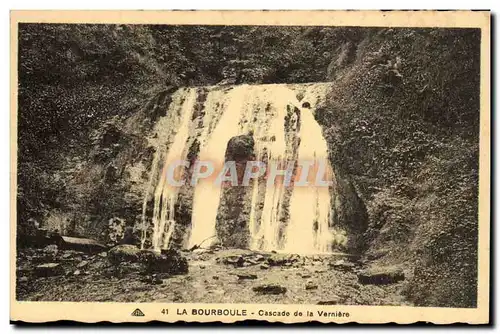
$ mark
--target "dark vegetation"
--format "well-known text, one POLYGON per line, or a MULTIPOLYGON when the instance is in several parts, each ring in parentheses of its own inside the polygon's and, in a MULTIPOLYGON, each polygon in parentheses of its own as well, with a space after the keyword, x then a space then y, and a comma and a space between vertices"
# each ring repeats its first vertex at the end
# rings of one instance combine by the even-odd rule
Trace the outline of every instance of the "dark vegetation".
POLYGON ((220 83, 264 83, 334 81, 333 90, 328 103, 316 116, 330 145, 331 158, 344 174, 349 175, 368 210, 369 224, 364 236, 368 258, 382 265, 396 265, 414 270, 406 289, 407 298, 418 305, 473 307, 476 303, 477 253, 477 203, 479 115, 479 30, 292 27, 156 26, 21 24, 19 28, 18 227, 22 228, 31 217, 50 225, 55 220, 64 220, 67 234, 99 237, 110 218, 123 217, 132 222, 140 212, 142 198, 130 194, 129 186, 122 181, 126 166, 132 161, 150 162, 152 152, 145 150, 144 135, 169 104, 169 94, 179 86, 199 86, 220 83))
POLYGON ((469 306, 476 305, 477 244, 479 109, 479 62, 480 30, 385 29, 380 31, 370 31, 355 48, 352 64, 340 72, 329 105, 319 117, 329 141, 333 160, 343 168, 354 180, 358 193, 368 208, 369 224, 364 240, 368 245, 367 255, 382 264, 404 264, 415 268, 412 283, 408 285, 407 295, 418 305, 469 306))

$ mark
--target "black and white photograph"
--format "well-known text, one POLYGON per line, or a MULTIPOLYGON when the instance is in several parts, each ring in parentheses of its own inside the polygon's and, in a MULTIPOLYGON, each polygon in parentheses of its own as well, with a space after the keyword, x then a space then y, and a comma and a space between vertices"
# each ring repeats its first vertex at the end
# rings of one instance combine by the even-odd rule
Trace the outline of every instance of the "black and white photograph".
POLYGON ((15 111, 14 193, 15 213, 12 229, 15 302, 59 302, 112 304, 132 303, 125 315, 127 322, 146 316, 178 316, 269 318, 303 323, 307 317, 284 320, 295 315, 285 306, 314 306, 314 317, 327 317, 327 322, 349 321, 349 306, 396 306, 412 309, 427 308, 478 310, 480 262, 488 266, 489 254, 479 255, 482 242, 488 242, 489 212, 480 212, 481 198, 489 211, 489 188, 480 196, 480 159, 485 141, 489 142, 488 107, 489 82, 483 82, 485 30, 489 28, 489 12, 475 12, 482 23, 466 27, 377 25, 277 24, 201 24, 102 22, 16 22, 15 111), (157 303, 155 315, 140 307, 141 303, 157 303))

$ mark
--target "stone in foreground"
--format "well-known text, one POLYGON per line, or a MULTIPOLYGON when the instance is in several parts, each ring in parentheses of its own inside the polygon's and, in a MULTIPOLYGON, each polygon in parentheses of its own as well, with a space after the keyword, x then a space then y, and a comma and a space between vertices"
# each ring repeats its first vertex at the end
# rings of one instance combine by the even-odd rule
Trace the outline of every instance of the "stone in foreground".
POLYGON ((165 273, 174 275, 179 274, 184 274, 188 273, 188 267, 189 267, 187 259, 178 251, 174 249, 170 249, 166 250, 163 250, 159 253, 148 251, 141 251, 141 258, 145 260, 146 271, 152 273, 165 273))
POLYGON ((266 285, 257 286, 252 289, 253 291, 259 294, 271 294, 276 295, 281 294, 285 294, 287 290, 286 288, 279 285, 270 284, 266 284, 266 285))
POLYGON ((396 283, 405 279, 404 273, 401 269, 391 268, 385 268, 387 269, 380 268, 375 269, 367 269, 363 270, 358 273, 358 279, 361 284, 370 284, 379 285, 392 284, 396 283))
POLYGON ((64 273, 63 269, 61 265, 57 263, 48 263, 39 265, 35 268, 35 272, 36 276, 40 277, 44 277, 57 276, 61 275, 64 273))
POLYGON ((120 264, 124 262, 135 262, 139 261, 139 257, 140 249, 135 246, 131 245, 118 245, 110 250, 108 253, 108 257, 110 262, 116 265, 120 264))

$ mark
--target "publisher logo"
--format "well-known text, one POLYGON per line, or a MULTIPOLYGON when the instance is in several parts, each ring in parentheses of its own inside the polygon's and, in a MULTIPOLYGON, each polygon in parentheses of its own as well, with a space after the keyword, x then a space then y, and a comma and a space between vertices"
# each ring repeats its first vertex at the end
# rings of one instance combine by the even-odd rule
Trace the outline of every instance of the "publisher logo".
POLYGON ((145 314, 138 308, 134 310, 131 315, 134 316, 145 316, 145 314))

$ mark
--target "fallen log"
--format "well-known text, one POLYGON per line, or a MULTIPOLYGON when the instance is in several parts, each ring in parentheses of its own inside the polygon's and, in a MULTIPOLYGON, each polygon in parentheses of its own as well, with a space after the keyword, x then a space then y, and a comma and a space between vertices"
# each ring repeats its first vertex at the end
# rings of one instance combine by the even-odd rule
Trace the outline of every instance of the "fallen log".
POLYGON ((102 244, 97 241, 92 239, 72 237, 66 236, 61 236, 59 247, 63 249, 67 249, 86 252, 91 253, 98 253, 103 251, 107 251, 108 247, 102 244))

